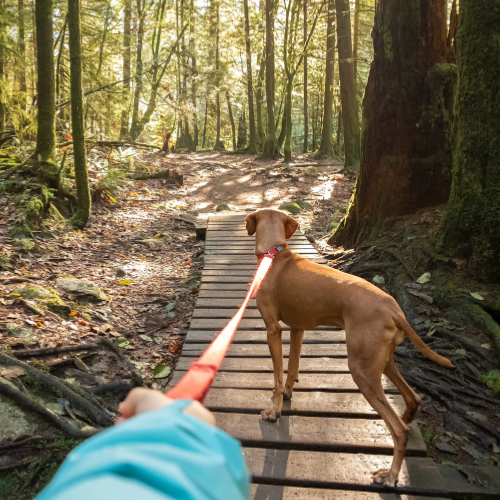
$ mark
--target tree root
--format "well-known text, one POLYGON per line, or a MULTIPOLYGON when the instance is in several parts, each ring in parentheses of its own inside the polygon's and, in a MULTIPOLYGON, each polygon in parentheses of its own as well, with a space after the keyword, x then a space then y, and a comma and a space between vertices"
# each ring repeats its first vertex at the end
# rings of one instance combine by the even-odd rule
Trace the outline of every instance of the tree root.
POLYGON ((115 380, 104 385, 89 388, 88 391, 94 395, 99 396, 110 393, 122 399, 134 388, 137 387, 133 380, 115 380))
POLYGON ((104 409, 93 395, 87 393, 82 389, 80 390, 76 387, 70 388, 53 376, 48 375, 25 363, 9 356, 0 352, 0 363, 5 366, 17 366, 22 368, 28 373, 32 375, 52 390, 66 399, 76 407, 86 412, 88 416, 98 424, 103 427, 108 427, 114 424, 113 419, 108 415, 104 409))
POLYGON ((100 345, 96 343, 94 344, 81 344, 69 346, 46 348, 27 350, 14 351, 13 353, 17 358, 21 358, 42 356, 67 352, 86 350, 95 350, 99 349, 100 345))
POLYGON ((74 438, 81 439, 85 439, 95 434, 95 432, 85 432, 75 429, 69 424, 52 413, 23 394, 18 390, 14 389, 8 385, 0 382, 0 395, 1 395, 13 401, 26 410, 38 414, 51 424, 61 430, 66 434, 74 438))

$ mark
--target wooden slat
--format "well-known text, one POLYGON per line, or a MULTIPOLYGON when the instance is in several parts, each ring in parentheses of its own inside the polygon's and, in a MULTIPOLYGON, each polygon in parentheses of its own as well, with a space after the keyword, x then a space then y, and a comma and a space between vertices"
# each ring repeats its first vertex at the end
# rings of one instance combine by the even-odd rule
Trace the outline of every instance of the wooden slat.
MULTIPOLYGON (((301 358, 312 357, 347 356, 347 349, 345 344, 303 344, 301 352, 301 358)), ((231 344, 228 349, 227 353, 227 357, 266 357, 270 356, 268 346, 263 344, 231 344)), ((207 344, 186 343, 183 348, 183 353, 195 356, 202 355, 207 348, 207 344)), ((283 344, 283 355, 288 357, 290 344, 283 344)))
MULTIPOLYGON (((345 332, 342 330, 313 330, 305 332, 303 342, 311 344, 338 343, 345 343, 345 332)), ((267 344, 267 331, 242 331, 238 330, 233 339, 233 343, 256 343, 267 344)), ((212 331, 198 330, 190 330, 187 335, 185 341, 187 343, 211 343, 220 332, 216 330, 212 331)), ((283 344, 290 344, 290 332, 285 330, 282 334, 282 340, 283 344)))
MULTIPOLYGON (((290 400, 283 402, 282 415, 299 415, 340 417, 373 418, 379 418, 377 414, 368 403, 362 394, 356 393, 295 392, 290 400)), ((265 408, 269 407, 272 397, 272 392, 261 390, 221 389, 213 388, 209 393, 204 403, 211 411, 236 412, 254 413, 258 414, 265 408)), ((400 415, 404 414, 405 406, 404 399, 399 395, 388 395, 387 399, 400 415)))
MULTIPOLYGON (((300 449, 362 453, 393 453, 393 440, 387 427, 382 420, 310 417, 293 415, 289 416, 281 416, 278 423, 265 421, 259 415, 232 413, 215 413, 217 427, 241 441, 243 445, 288 447, 292 449, 300 449)), ((418 425, 414 422, 410 427, 410 434, 406 451, 406 456, 426 456, 428 450, 418 429, 418 425)))
POLYGON ((256 272, 256 266, 252 264, 231 265, 223 264, 209 264, 205 263, 203 271, 204 272, 207 270, 230 270, 245 271, 256 272))
POLYGON ((251 484, 249 500, 450 500, 436 497, 400 495, 395 493, 380 493, 346 490, 298 487, 263 484, 251 484))
MULTIPOLYGON (((371 471, 390 467, 392 457, 372 454, 351 454, 347 453, 339 454, 321 452, 251 448, 246 447, 242 450, 248 466, 256 481, 268 481, 307 482, 309 486, 353 488, 353 486, 382 493, 385 491, 380 486, 372 484, 371 471)), ((406 486, 426 490, 442 490, 445 484, 432 459, 421 457, 409 457, 404 460, 399 478, 398 487, 406 486)), ((358 498, 355 493, 350 498, 354 500, 358 498)))
POLYGON ((249 266, 249 269, 221 269, 223 270, 205 269, 203 271, 203 277, 210 276, 217 276, 221 277, 232 276, 244 276, 245 278, 252 279, 255 273, 256 269, 249 266))
MULTIPOLYGON (((329 392, 360 392, 349 374, 325 374, 303 373, 299 375, 299 382, 295 387, 295 391, 311 390, 329 392)), ((229 388, 252 389, 258 390, 265 389, 273 391, 274 387, 274 380, 272 374, 264 373, 247 373, 225 372, 218 372, 214 380, 213 387, 224 388, 229 388)), ((382 376, 382 383, 385 390, 392 393, 397 392, 395 386, 384 376, 382 376)), ((186 372, 177 369, 169 385, 171 387, 175 385, 186 372)))
MULTIPOLYGON (((300 373, 312 372, 315 373, 349 373, 347 357, 341 358, 333 358, 323 357, 321 358, 302 358, 300 361, 300 373)), ((223 372, 254 372, 273 373, 272 358, 257 358, 225 358, 220 369, 223 372)), ((178 361, 176 368, 178 370, 188 370, 192 363, 198 360, 198 356, 191 356, 186 352, 178 361)), ((288 357, 284 357, 284 368, 286 373, 288 364, 288 357)))
MULTIPOLYGON (((225 255, 229 256, 234 255, 239 255, 243 256, 254 255, 254 249, 249 247, 248 249, 237 249, 239 248, 230 249, 220 248, 215 249, 205 248, 205 256, 216 255, 225 255)), ((319 255, 314 248, 301 247, 298 249, 294 249, 295 252, 300 254, 304 256, 314 255, 315 256, 319 255)))
MULTIPOLYGON (((198 330, 222 330, 227 325, 228 321, 227 319, 215 319, 197 318, 193 318, 191 322, 191 328, 198 330)), ((247 319, 243 318, 240 323, 239 328, 242 330, 265 330, 265 325, 263 319, 247 319)), ((322 330, 338 330, 338 327, 318 326, 322 330)), ((288 330, 291 328, 281 322, 282 330, 288 330)))

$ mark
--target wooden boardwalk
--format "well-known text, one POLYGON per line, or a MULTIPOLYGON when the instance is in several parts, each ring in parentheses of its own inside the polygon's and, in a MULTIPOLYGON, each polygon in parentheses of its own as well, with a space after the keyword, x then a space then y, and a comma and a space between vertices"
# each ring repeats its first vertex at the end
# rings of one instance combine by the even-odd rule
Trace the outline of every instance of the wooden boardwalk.
MULTIPOLYGON (((205 403, 215 413, 218 426, 242 442, 247 463, 253 478, 251 498, 257 500, 318 500, 322 499, 403 500, 430 498, 438 491, 443 499, 444 482, 433 461, 427 457, 426 447, 417 425, 413 423, 405 461, 401 472, 398 492, 392 492, 371 483, 370 471, 389 466, 392 458, 393 442, 385 425, 360 393, 349 374, 344 331, 332 328, 320 328, 305 333, 298 381, 291 401, 284 401, 283 413, 278 423, 263 421, 258 413, 270 405, 273 387, 272 364, 266 341, 266 330, 252 299, 205 403)), ((197 305, 171 385, 175 384, 235 313, 245 295, 256 268, 253 237, 247 235, 244 222, 245 214, 211 216, 206 233, 205 263, 197 305)), ((320 263, 324 262, 302 233, 297 231, 288 244, 292 250, 320 263)), ((404 404, 391 382, 385 379, 384 387, 392 404, 400 410, 404 404)), ((288 356, 289 328, 283 324, 284 358, 288 356)))

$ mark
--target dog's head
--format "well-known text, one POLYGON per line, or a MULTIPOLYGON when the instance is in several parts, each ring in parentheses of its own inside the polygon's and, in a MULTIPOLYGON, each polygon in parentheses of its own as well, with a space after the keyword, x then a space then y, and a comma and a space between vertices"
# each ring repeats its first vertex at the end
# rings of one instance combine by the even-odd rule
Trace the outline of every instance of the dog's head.
POLYGON ((292 237, 299 225, 297 221, 282 211, 273 209, 261 209, 248 215, 245 220, 248 235, 256 235, 255 254, 264 253, 278 246, 287 247, 286 240, 292 237))

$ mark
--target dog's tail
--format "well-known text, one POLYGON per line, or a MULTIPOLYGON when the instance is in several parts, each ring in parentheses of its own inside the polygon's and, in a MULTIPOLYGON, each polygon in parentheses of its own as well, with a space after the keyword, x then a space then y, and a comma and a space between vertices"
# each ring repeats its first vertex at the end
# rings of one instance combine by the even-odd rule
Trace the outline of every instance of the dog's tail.
POLYGON ((394 318, 397 326, 406 334, 409 339, 418 350, 425 356, 431 360, 442 366, 452 368, 456 367, 448 359, 439 355, 429 348, 422 340, 412 328, 404 318, 398 317, 394 318))

